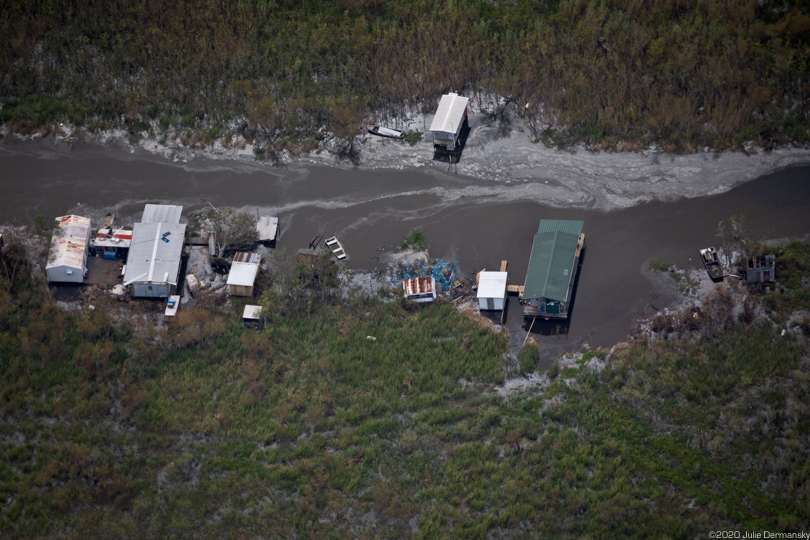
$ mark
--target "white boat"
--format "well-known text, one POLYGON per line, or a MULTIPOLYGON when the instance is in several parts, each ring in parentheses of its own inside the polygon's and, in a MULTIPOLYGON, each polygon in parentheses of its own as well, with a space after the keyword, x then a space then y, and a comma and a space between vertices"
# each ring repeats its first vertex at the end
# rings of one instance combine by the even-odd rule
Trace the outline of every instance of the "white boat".
POLYGON ((404 139, 404 132, 397 130, 389 128, 376 125, 368 125, 368 131, 373 134, 383 137, 398 139, 404 139))
POLYGON ((331 250, 338 260, 343 260, 347 256, 343 247, 336 237, 337 236, 332 237, 325 240, 326 246, 331 250))

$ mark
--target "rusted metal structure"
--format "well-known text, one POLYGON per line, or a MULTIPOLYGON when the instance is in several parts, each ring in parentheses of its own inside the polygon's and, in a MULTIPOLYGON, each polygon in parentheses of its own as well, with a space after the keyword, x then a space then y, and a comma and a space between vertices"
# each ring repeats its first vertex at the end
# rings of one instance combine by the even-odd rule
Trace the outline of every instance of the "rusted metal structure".
POLYGON ((429 302, 433 302, 437 297, 435 277, 429 276, 427 277, 420 277, 407 279, 403 280, 403 289, 404 297, 409 300, 420 303, 429 302))
POLYGON ((91 233, 91 218, 73 215, 56 217, 56 224, 53 232, 46 270, 47 282, 70 283, 82 283, 87 273, 87 259, 91 233))

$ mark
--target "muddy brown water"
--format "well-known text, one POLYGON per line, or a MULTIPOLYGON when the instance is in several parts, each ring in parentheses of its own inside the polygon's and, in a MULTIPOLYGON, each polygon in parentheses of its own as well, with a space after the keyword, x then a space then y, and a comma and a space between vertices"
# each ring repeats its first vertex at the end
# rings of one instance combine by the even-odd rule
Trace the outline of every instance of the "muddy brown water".
MULTIPOLYGON (((494 183, 448 174, 445 167, 411 170, 375 170, 297 165, 285 169, 247 162, 200 159, 186 163, 79 140, 71 148, 46 141, 20 143, 0 142, 0 223, 32 223, 38 213, 50 218, 70 213, 89 214, 97 225, 107 212, 116 211, 118 224, 137 221, 146 201, 185 205, 184 215, 209 204, 256 209, 279 217, 282 231, 278 246, 292 251, 306 246, 316 235, 337 235, 351 257, 352 268, 372 270, 379 265, 373 256, 396 245, 408 231, 421 226, 429 243, 431 257, 457 261, 465 274, 483 268, 496 269, 503 258, 509 261, 510 283, 523 283, 533 236, 540 218, 585 220, 586 244, 569 327, 562 328, 550 323, 536 325, 532 333, 550 351, 577 348, 583 344, 609 346, 625 339, 634 318, 651 304, 661 307, 668 301, 645 275, 651 261, 663 261, 687 268, 699 266, 699 249, 708 245, 723 246, 717 235, 718 222, 733 215, 746 215, 745 226, 752 240, 803 238, 810 235, 810 166, 794 167, 771 173, 720 195, 668 202, 652 202, 610 212, 546 207, 540 199, 497 202, 476 193, 476 187, 492 187, 494 183)), ((506 319, 515 343, 523 340, 526 332, 517 299, 511 296, 506 319)), ((499 184, 508 193, 510 184, 499 184)))

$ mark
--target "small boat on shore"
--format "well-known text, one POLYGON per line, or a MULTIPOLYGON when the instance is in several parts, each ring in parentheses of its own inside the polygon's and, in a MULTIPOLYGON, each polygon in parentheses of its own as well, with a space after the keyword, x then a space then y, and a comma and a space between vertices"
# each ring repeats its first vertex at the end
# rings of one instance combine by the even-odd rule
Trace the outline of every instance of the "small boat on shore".
POLYGON ((344 249, 342 245, 336 237, 334 236, 325 240, 325 244, 332 252, 338 260, 342 260, 346 258, 346 254, 344 249))
POLYGON ((397 139, 404 139, 404 132, 397 130, 377 125, 367 125, 369 133, 383 137, 397 139))
POLYGON ((700 254, 707 272, 713 281, 721 281, 723 278, 723 273, 717 253, 714 247, 708 247, 710 248, 701 249, 700 254))

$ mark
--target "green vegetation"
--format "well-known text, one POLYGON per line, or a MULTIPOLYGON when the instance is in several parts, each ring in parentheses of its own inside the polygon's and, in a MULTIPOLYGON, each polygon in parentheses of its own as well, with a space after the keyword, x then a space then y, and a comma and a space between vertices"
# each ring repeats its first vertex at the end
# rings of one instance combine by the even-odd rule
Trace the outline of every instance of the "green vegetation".
POLYGON ((412 131, 405 134, 404 139, 410 146, 415 146, 418 142, 422 140, 423 134, 419 132, 412 131))
POLYGON ((535 365, 539 357, 539 350, 537 345, 533 343, 529 343, 522 348, 519 355, 519 365, 520 373, 528 373, 534 370, 535 365))
POLYGON ((423 230, 418 228, 409 232, 405 237, 400 247, 402 251, 411 249, 421 251, 427 249, 427 246, 423 230))
POLYGON ((94 129, 122 125, 133 131, 174 128, 188 145, 208 144, 228 134, 226 124, 248 139, 303 152, 324 139, 323 125, 352 152, 351 137, 361 132, 365 117, 399 118, 404 110, 433 110, 438 96, 450 88, 478 98, 502 95, 514 110, 546 127, 535 138, 558 147, 582 140, 596 147, 638 148, 638 144, 655 140, 673 151, 704 147, 723 148, 751 139, 765 145, 778 141, 808 142, 808 64, 810 40, 810 7, 796 0, 685 1, 575 0, 492 2, 481 0, 345 0, 204 2, 193 0, 166 3, 136 0, 107 3, 35 0, 4 2, 0 8, 0 119, 14 131, 47 133, 56 122, 67 120, 94 129))
POLYGON ((650 268, 653 272, 658 273, 668 272, 671 265, 660 261, 652 261, 650 264, 650 268))
MULTIPOLYGON (((40 282, 31 278, 30 266, 17 260, 19 243, 8 240, 2 263, 26 265, 11 283, 0 273, 0 536, 478 538, 488 536, 691 538, 705 536, 709 530, 805 531, 810 523, 810 412, 809 324, 784 335, 767 320, 734 318, 732 306, 721 297, 706 307, 696 338, 687 336, 619 345, 611 351, 590 351, 561 373, 555 362, 548 386, 502 396, 492 390, 504 381, 506 338, 478 325, 447 302, 424 305, 345 297, 328 259, 310 266, 278 263, 261 298, 270 324, 262 332, 241 328, 239 301, 228 310, 218 298, 198 294, 195 306, 182 308, 175 319, 158 329, 151 302, 120 304, 102 295, 92 298, 95 309, 74 311, 61 310, 40 282), (608 365, 601 373, 584 365, 596 355, 608 365)), ((794 309, 808 309, 807 288, 802 283, 810 275, 810 246, 795 243, 778 249, 787 281, 775 290, 757 292, 754 298, 766 304, 773 295, 788 295, 774 306, 784 318, 794 309)), ((528 346, 520 354, 521 370, 536 359, 537 347, 528 346)))

